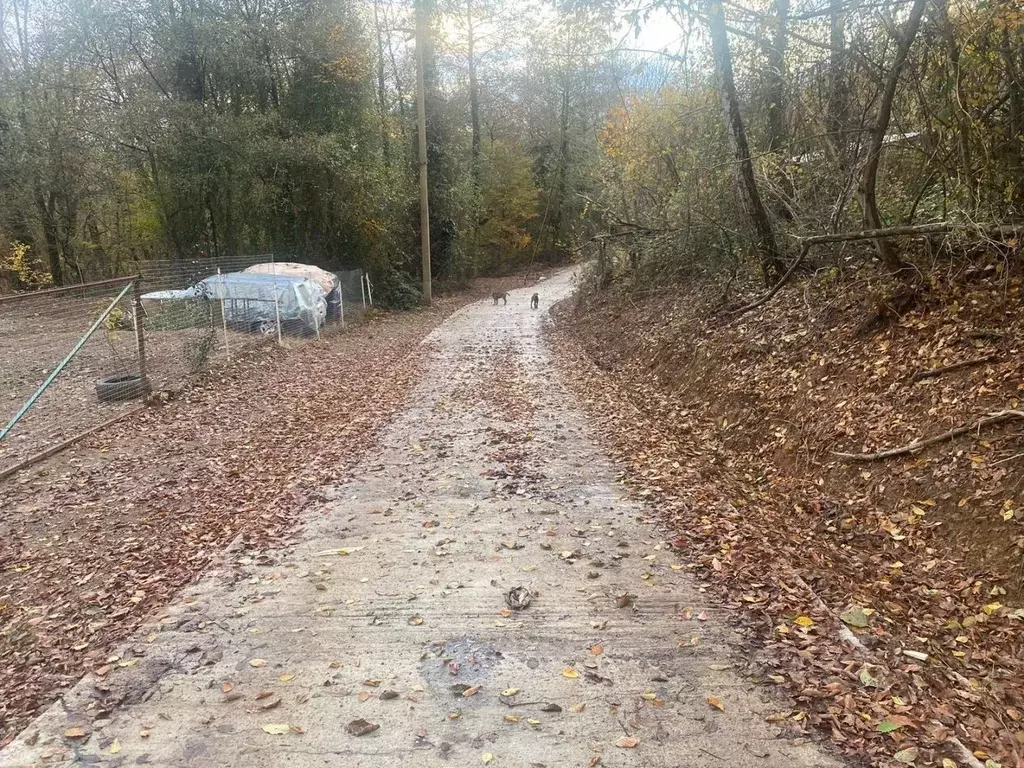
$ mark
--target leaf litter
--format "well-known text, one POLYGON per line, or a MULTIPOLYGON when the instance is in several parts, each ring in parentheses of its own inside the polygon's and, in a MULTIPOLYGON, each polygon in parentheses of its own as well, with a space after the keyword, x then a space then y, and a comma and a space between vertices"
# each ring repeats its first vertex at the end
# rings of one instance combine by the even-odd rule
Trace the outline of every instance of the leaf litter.
MULTIPOLYGON (((1024 757, 1024 726, 1010 715, 1024 698, 1024 658, 1021 654, 1024 536, 1019 517, 1004 514, 1024 503, 1019 476, 1022 454, 1019 430, 996 427, 912 455, 871 464, 849 464, 832 455, 833 450, 876 451, 1018 404, 1024 364, 1017 339, 1024 335, 1024 316, 1000 309, 1005 285, 980 276, 971 303, 949 301, 938 283, 922 306, 870 336, 857 329, 868 307, 835 288, 821 303, 809 302, 803 289, 786 289, 770 305, 723 325, 712 310, 718 294, 675 289, 635 305, 610 295, 575 315, 569 305, 556 311, 556 361, 604 432, 606 448, 625 466, 624 481, 677 531, 673 547, 760 649, 753 658, 791 695, 799 708, 781 722, 798 731, 816 727, 845 751, 886 766, 916 753, 894 754, 892 733, 878 733, 876 725, 895 713, 912 719, 917 761, 965 763, 964 752, 979 764, 1015 764, 1024 757), (910 373, 968 355, 978 346, 1005 345, 998 362, 913 385, 910 373), (968 333, 972 327, 1000 327, 1002 341, 978 341, 968 333)), ((808 294, 825 291, 811 283, 808 294)))
MULTIPOLYGON (((372 447, 376 432, 400 406, 419 373, 417 350, 424 336, 451 312, 476 297, 464 295, 437 300, 433 308, 412 314, 381 314, 368 324, 318 343, 308 342, 290 350, 266 346, 215 369, 167 405, 144 410, 2 484, 4 536, 0 540, 0 575, 5 627, 0 636, 0 746, 8 742, 38 711, 87 671, 96 668, 158 606, 168 602, 239 535, 249 550, 286 544, 302 509, 319 500, 320 489, 372 447)), ((331 554, 358 556, 355 548, 331 554)))

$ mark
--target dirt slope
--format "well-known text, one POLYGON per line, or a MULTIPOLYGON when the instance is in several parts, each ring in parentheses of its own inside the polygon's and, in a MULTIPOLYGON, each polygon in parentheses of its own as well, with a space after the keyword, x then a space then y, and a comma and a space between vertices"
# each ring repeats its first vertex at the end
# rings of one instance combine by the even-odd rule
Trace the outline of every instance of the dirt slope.
POLYGON ((841 460, 832 451, 859 453, 894 447, 956 427, 993 411, 1020 407, 1024 377, 1024 333, 1019 278, 1006 279, 994 268, 977 268, 951 287, 936 280, 903 317, 893 317, 871 297, 890 295, 894 288, 867 271, 841 283, 813 282, 788 288, 771 304, 735 319, 721 314, 718 288, 692 286, 643 297, 612 291, 566 307, 559 321, 560 350, 594 412, 600 415, 638 493, 656 499, 678 533, 677 545, 714 580, 762 651, 765 677, 792 690, 802 707, 792 718, 823 728, 848 751, 881 764, 915 757, 920 765, 946 758, 968 766, 961 744, 977 752, 976 760, 1016 765, 1024 755, 1024 612, 1019 611, 1024 543, 1024 420, 1014 420, 940 443, 915 454, 866 464, 841 460), (985 362, 915 382, 912 374, 981 357, 985 362))

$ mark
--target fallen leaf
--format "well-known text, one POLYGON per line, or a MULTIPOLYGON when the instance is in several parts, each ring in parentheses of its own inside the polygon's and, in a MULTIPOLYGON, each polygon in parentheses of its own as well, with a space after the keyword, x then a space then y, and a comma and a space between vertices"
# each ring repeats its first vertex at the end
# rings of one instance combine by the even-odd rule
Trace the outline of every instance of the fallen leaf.
POLYGON ((485 764, 491 763, 494 759, 493 753, 484 753, 481 757, 482 762, 485 764))
POLYGON ((288 682, 295 679, 296 675, 292 673, 285 673, 280 675, 279 680, 283 682, 288 682))
POLYGON ((590 647, 590 653, 596 656, 604 653, 604 646, 600 644, 596 644, 590 647))
POLYGON ((562 671, 562 676, 569 679, 576 679, 579 677, 579 673, 575 669, 571 667, 565 667, 562 671))
POLYGON ((793 622, 798 625, 805 628, 813 626, 814 622, 811 618, 803 615, 797 617, 793 622))
POLYGON ((721 701, 719 697, 713 696, 709 696, 706 700, 709 705, 714 708, 720 711, 724 712, 724 706, 721 701))
POLYGON ((380 725, 369 722, 361 717, 350 722, 346 726, 346 731, 351 735, 357 737, 366 735, 379 729, 380 725))
POLYGON ((73 727, 65 730, 64 735, 67 738, 75 739, 88 737, 88 733, 83 727, 73 727))
POLYGON ((115 738, 111 744, 108 751, 111 754, 117 754, 121 752, 122 746, 119 739, 115 738))
POLYGON ((906 764, 913 764, 918 758, 919 752, 916 747, 909 747, 900 750, 893 755, 893 758, 897 761, 906 764))
POLYGON ((868 665, 866 665, 860 669, 859 678, 862 684, 867 687, 881 687, 881 684, 878 678, 873 675, 868 665))
POLYGON ((272 735, 283 735, 288 733, 292 730, 290 725, 282 723, 273 723, 271 724, 266 724, 262 726, 262 730, 266 733, 272 735))
POLYGON ((258 708, 263 711, 267 711, 275 708, 281 704, 282 700, 280 697, 274 697, 260 704, 258 708))
POLYGON ((476 685, 468 688, 463 691, 462 694, 463 697, 470 697, 476 695, 481 689, 481 685, 476 685))
POLYGON ((633 737, 627 736, 622 736, 615 742, 615 746, 621 748, 635 748, 639 744, 639 740, 633 737))
POLYGON ((371 693, 364 691, 360 691, 357 697, 360 702, 365 702, 371 697, 371 693))
POLYGON ((254 658, 249 661, 250 666, 256 668, 261 668, 267 666, 267 661, 263 659, 259 658, 254 658))
POLYGON ((221 687, 222 693, 230 693, 233 689, 233 683, 230 681, 223 682, 221 687))
POLYGON ((508 688, 503 690, 501 695, 510 697, 514 696, 518 693, 520 689, 516 688, 508 688))
POLYGON ((863 628, 869 626, 869 617, 863 608, 857 606, 853 606, 840 615, 840 619, 849 626, 857 628, 863 628))

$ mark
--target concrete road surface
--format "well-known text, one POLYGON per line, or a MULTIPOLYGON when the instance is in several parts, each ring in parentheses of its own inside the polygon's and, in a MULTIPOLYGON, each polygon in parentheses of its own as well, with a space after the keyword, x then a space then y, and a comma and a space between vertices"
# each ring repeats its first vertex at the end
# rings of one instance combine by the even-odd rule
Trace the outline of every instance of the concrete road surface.
POLYGON ((839 765, 812 744, 784 740, 765 717, 787 709, 735 675, 725 620, 696 588, 640 505, 626 499, 616 484, 616 472, 594 443, 581 411, 552 366, 541 334, 549 306, 573 290, 567 271, 539 285, 540 310, 530 310, 531 288, 512 291, 507 306, 484 301, 457 312, 424 342, 429 364, 407 407, 383 434, 379 450, 312 511, 292 546, 258 555, 229 554, 222 565, 160 614, 110 664, 105 676, 86 678, 0 754, 0 765, 165 766, 176 768, 503 766, 786 767, 839 765))

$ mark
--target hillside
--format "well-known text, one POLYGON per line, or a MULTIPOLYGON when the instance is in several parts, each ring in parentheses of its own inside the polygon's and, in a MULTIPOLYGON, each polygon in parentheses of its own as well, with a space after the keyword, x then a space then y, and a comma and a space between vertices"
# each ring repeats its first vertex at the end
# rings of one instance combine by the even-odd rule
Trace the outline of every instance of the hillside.
POLYGON ((872 753, 883 764, 919 753, 921 764, 983 765, 989 759, 1016 766, 1024 754, 1024 651, 1021 628, 1024 575, 1024 421, 1014 415, 905 456, 856 462, 835 453, 878 453, 967 424, 990 413, 1019 408, 1024 388, 1024 329, 1019 276, 1007 277, 999 264, 974 264, 949 279, 933 279, 903 316, 879 306, 877 297, 893 295, 894 287, 872 267, 839 279, 816 279, 789 286, 763 307, 738 317, 721 310, 721 286, 697 282, 645 293, 616 286, 604 291, 582 291, 575 305, 561 307, 554 335, 564 363, 604 428, 607 443, 628 469, 626 481, 660 508, 674 542, 701 576, 728 601, 751 644, 761 648, 750 674, 785 687, 799 707, 787 717, 796 729, 814 725, 849 754, 872 753), (972 364, 942 373, 935 369, 967 361, 972 364))

